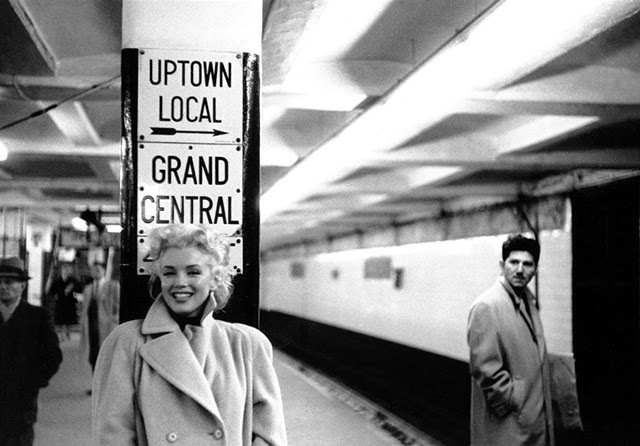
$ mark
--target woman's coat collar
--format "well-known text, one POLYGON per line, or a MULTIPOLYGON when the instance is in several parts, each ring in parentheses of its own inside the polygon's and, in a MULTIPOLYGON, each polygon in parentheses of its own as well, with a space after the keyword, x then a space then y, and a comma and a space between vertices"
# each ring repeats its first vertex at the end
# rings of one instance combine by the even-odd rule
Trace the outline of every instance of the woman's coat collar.
MULTIPOLYGON (((162 296, 158 296, 149 309, 141 327, 141 333, 144 335, 150 335, 170 332, 175 331, 180 332, 180 328, 178 324, 172 316, 162 296)), ((213 319, 211 315, 216 306, 215 300, 209 296, 203 313, 201 323, 204 329, 213 323, 213 319)))
MULTIPOLYGON (((216 403, 210 386, 188 340, 180 330, 178 323, 173 319, 163 299, 159 297, 151 306, 141 328, 142 335, 150 335, 165 334, 148 340, 140 349, 140 355, 144 361, 168 382, 195 401, 212 414, 220 425, 223 425, 219 409, 216 403)), ((202 325, 205 330, 215 322, 210 315, 216 303, 208 302, 204 312, 202 325)))

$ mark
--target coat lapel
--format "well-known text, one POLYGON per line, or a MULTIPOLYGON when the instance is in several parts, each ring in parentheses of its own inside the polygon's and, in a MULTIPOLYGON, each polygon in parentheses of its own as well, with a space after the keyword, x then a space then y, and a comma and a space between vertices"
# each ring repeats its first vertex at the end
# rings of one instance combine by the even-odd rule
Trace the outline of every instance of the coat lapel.
POLYGON ((514 303, 520 315, 526 323, 532 337, 538 348, 539 358, 544 364, 546 352, 546 344, 544 338, 541 320, 538 309, 534 301, 535 297, 530 290, 526 289, 526 297, 529 301, 529 307, 531 312, 531 316, 527 311, 523 300, 513 292, 510 286, 503 277, 500 277, 500 282, 507 293, 514 303))
POLYGON ((536 307, 532 305, 532 312, 533 324, 535 331, 540 359, 544 362, 544 360, 546 353, 546 344, 544 338, 541 319, 538 311, 536 307))
POLYGON ((158 297, 150 309, 142 327, 142 333, 146 335, 160 335, 149 340, 140 348, 140 354, 144 361, 168 382, 198 403, 218 419, 222 420, 219 409, 214 399, 210 386, 205 377, 202 367, 198 362, 186 337, 180 330, 178 325, 170 315, 161 297, 158 297))
POLYGON ((523 302, 521 298, 518 302, 518 310, 521 316, 525 321, 534 340, 537 344, 538 340, 536 333, 536 329, 532 320, 529 314, 526 309, 524 302, 523 302))
MULTIPOLYGON (((521 298, 511 289, 511 287, 501 275, 499 280, 502 286, 509 296, 517 310, 520 316, 522 317, 526 324, 534 341, 538 344, 537 328, 526 310, 525 305, 521 298)), ((532 315, 534 314, 535 308, 533 308, 533 302, 529 302, 532 315)))

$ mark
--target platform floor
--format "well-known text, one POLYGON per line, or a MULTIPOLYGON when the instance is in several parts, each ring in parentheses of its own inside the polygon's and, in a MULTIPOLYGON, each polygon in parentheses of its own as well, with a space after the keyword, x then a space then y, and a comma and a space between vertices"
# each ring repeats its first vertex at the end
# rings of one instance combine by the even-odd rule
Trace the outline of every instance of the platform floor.
MULTIPOLYGON (((289 446, 395 446, 402 445, 425 446, 443 446, 350 390, 318 372, 279 352, 275 352, 274 364, 281 384, 289 446)), ((91 371, 87 361, 79 357, 79 337, 77 333, 72 333, 71 339, 61 341, 64 358, 60 370, 51 381, 50 385, 40 392, 38 421, 35 426, 36 436, 35 446, 90 446, 91 414, 91 399, 87 392, 90 387, 91 371)))

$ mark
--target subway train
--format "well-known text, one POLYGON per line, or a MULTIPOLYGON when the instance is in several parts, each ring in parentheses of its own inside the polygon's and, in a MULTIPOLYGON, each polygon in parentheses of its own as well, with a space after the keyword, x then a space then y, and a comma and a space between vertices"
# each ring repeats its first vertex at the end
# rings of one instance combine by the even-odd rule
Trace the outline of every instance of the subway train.
POLYGON ((542 320, 549 352, 574 357, 584 435, 577 444, 638 444, 638 422, 640 324, 638 290, 638 230, 639 182, 635 179, 597 186, 568 194, 557 194, 525 204, 516 202, 372 231, 353 233, 320 242, 302 244, 263 254, 261 269, 261 322, 277 347, 338 378, 397 413, 446 444, 468 445, 470 384, 466 335, 467 314, 472 301, 497 278, 501 244, 509 232, 527 232, 538 237, 542 248, 537 279, 529 285, 539 296, 542 320))

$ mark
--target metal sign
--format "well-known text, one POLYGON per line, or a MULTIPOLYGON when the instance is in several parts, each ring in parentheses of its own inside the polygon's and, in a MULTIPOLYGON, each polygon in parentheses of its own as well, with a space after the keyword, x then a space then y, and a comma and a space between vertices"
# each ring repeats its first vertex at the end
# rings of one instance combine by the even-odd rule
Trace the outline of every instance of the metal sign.
POLYGON ((137 184, 138 188, 137 225, 139 235, 147 235, 154 226, 175 223, 215 225, 217 232, 231 235, 240 229, 242 222, 242 155, 240 146, 219 146, 159 143, 157 144, 141 144, 138 150, 137 184))
MULTIPOLYGON (((227 237, 226 239, 229 246, 229 265, 234 269, 237 274, 243 273, 243 254, 242 237, 227 237)), ((138 274, 150 274, 150 267, 152 259, 148 256, 149 250, 149 237, 138 237, 137 249, 138 257, 137 268, 138 274)))
POLYGON ((136 178, 137 182, 137 274, 149 274, 148 235, 155 226, 175 223, 212 225, 214 231, 229 237, 232 265, 240 273, 242 268, 243 164, 242 141, 243 115, 243 76, 241 55, 230 53, 139 49, 138 70, 138 133, 136 178))
POLYGON ((148 50, 140 50, 138 82, 138 128, 140 141, 205 143, 210 144, 236 144, 241 142, 243 112, 242 58, 240 54, 232 53, 166 50, 148 50))

